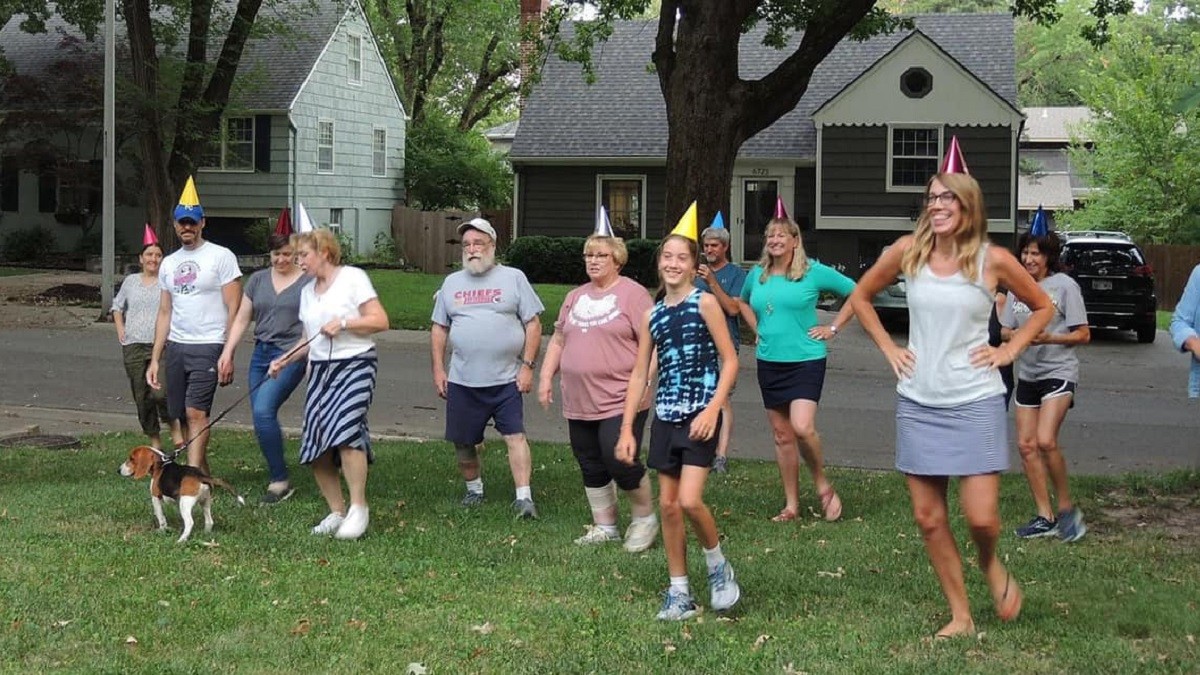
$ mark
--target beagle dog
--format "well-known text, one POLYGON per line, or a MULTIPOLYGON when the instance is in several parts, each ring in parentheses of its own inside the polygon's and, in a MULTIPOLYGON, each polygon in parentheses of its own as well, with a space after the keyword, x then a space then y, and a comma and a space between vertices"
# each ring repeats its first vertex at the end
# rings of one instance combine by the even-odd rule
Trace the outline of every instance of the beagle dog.
POLYGON ((128 458, 119 468, 120 475, 138 480, 150 474, 151 478, 150 489, 153 508, 159 531, 168 529, 161 502, 165 498, 178 503, 184 527, 178 542, 186 542, 194 526, 192 512, 194 505, 199 501, 203 506, 205 522, 205 532, 210 532, 214 524, 211 510, 211 486, 218 486, 230 491, 242 506, 246 502, 227 481, 212 477, 195 467, 164 461, 165 457, 161 451, 148 446, 139 446, 132 449, 128 458))

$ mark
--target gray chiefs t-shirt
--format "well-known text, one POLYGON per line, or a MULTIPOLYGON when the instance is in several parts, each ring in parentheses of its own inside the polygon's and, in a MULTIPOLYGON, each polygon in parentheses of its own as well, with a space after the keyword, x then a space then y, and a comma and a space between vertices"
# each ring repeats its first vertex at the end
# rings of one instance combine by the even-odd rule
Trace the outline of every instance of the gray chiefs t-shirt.
POLYGON ((431 321, 449 328, 450 365, 448 379, 455 384, 472 387, 494 386, 514 382, 517 377, 525 341, 525 324, 544 311, 544 306, 521 270, 497 264, 485 274, 475 276, 464 269, 449 275, 436 295, 431 321))
MULTIPOLYGON (((1033 381, 1056 379, 1078 382, 1079 365, 1074 346, 1049 344, 1028 346, 1019 358, 1017 374, 1021 381, 1033 381)), ((1072 278, 1062 273, 1057 273, 1044 278, 1039 285, 1048 294, 1056 310, 1046 330, 1049 334, 1065 334, 1070 332, 1072 327, 1088 324, 1086 310, 1079 286, 1072 278)), ((1031 316, 1031 310, 1010 291, 1000 321, 1003 326, 1012 329, 1018 329, 1026 324, 1031 316)))

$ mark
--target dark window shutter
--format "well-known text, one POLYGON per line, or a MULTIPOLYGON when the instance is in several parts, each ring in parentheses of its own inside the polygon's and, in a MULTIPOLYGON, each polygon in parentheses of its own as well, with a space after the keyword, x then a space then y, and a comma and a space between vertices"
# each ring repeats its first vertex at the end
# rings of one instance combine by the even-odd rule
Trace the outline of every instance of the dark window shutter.
POLYGON ((57 210, 57 173, 54 167, 44 167, 39 174, 38 179, 38 210, 42 213, 55 213, 57 210))
POLYGON ((254 154, 255 160, 255 172, 270 172, 271 126, 271 115, 255 115, 255 123, 254 138, 255 150, 254 154))
POLYGON ((13 212, 19 211, 19 171, 16 156, 4 156, 0 162, 0 211, 13 212))

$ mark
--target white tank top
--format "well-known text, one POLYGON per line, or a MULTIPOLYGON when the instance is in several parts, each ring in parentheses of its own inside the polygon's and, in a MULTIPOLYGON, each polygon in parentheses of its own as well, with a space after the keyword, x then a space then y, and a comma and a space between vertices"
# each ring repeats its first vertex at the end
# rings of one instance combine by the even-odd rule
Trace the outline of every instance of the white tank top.
POLYGON ((907 298, 910 319, 908 348, 916 357, 913 377, 900 379, 896 389, 899 394, 920 404, 931 407, 953 407, 1004 394, 1005 388, 998 370, 972 366, 970 362, 970 350, 988 343, 988 323, 994 300, 994 292, 987 288, 983 280, 988 245, 980 249, 977 265, 979 281, 968 280, 960 270, 947 277, 938 277, 925 264, 907 284, 907 298))

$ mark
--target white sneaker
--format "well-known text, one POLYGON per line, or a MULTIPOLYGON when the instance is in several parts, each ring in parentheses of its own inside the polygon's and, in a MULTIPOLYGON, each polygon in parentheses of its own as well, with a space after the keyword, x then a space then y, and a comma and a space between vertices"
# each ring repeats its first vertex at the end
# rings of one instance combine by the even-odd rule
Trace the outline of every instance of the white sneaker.
POLYGON ((574 540, 574 544, 582 546, 597 545, 612 542, 617 542, 621 541, 621 537, 619 533, 610 533, 598 526, 589 524, 587 525, 585 534, 574 540))
POLYGON ((726 561, 708 573, 711 594, 710 605, 714 611, 722 612, 732 608, 740 598, 740 585, 736 582, 733 567, 726 561))
POLYGON ((626 551, 633 553, 645 551, 653 545, 659 532, 659 524, 656 518, 645 522, 632 522, 626 531, 624 547, 626 551))
POLYGON ((334 534, 335 538, 341 540, 352 540, 361 537, 366 531, 369 521, 369 508, 365 506, 351 505, 346 516, 334 534))
POLYGON ((345 518, 343 515, 331 512, 322 521, 312 528, 312 535, 330 535, 337 531, 345 518))

